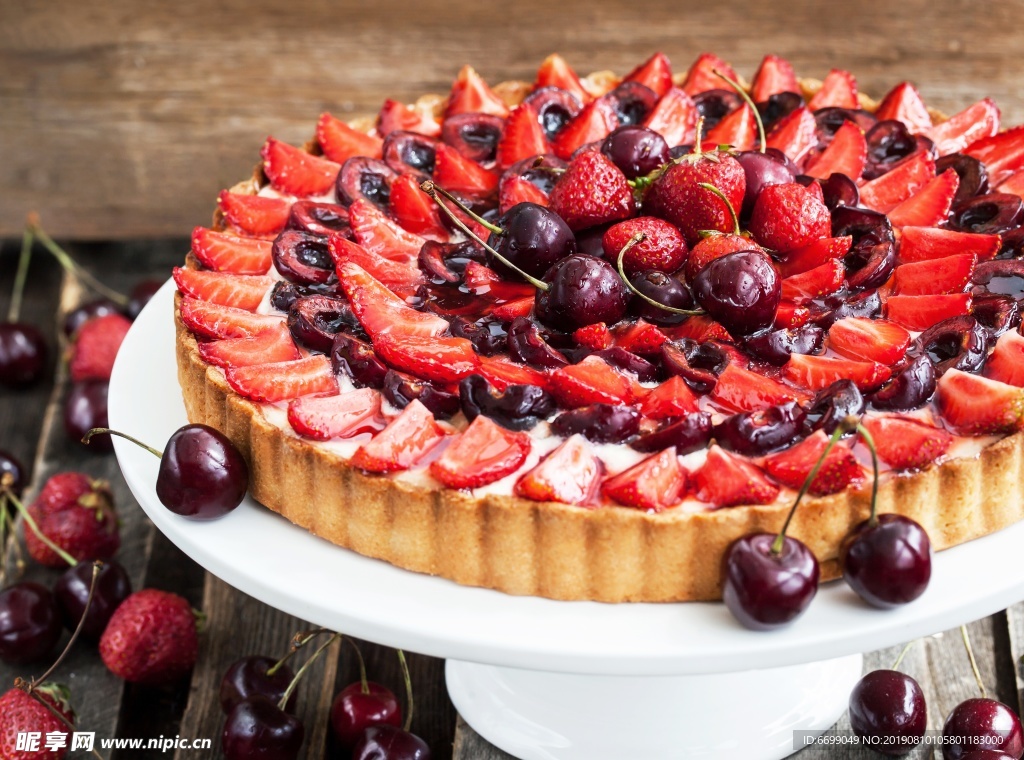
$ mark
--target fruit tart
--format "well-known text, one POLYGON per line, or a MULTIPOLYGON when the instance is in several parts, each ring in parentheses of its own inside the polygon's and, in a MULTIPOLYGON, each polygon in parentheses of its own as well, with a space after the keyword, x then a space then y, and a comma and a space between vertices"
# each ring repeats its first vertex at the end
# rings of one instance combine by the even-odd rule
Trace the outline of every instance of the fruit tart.
MULTIPOLYGON (((899 83, 878 103, 862 95, 851 73, 834 69, 821 81, 797 79, 788 61, 767 55, 748 85, 726 63, 707 53, 680 74, 658 53, 623 78, 606 71, 581 78, 556 54, 543 61, 534 81, 488 85, 471 67, 462 68, 448 96, 427 96, 410 105, 387 99, 375 119, 348 123, 324 112, 304 148, 268 138, 253 178, 221 193, 212 226, 194 229, 188 261, 175 271, 178 372, 189 418, 223 431, 250 461, 252 494, 263 505, 330 542, 401 567, 510 593, 605 602, 706 600, 720 597, 722 555, 737 537, 777 529, 836 427, 853 414, 872 435, 882 467, 877 509, 916 519, 938 550, 990 533, 1023 518, 1024 337, 1020 332, 1024 274, 1024 127, 1003 130, 996 104, 985 98, 948 118, 926 107, 912 83, 899 83)), ((837 547, 870 508, 871 458, 861 436, 849 435, 830 452, 789 528, 820 559, 823 579, 837 577, 837 547)))

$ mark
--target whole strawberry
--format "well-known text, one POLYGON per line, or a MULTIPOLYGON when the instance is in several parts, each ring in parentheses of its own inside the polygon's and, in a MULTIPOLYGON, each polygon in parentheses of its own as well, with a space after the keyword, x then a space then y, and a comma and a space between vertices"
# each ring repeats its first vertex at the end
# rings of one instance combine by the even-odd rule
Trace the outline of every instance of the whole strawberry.
POLYGON ((31 506, 37 508, 45 514, 61 511, 77 504, 82 497, 89 495, 101 496, 110 500, 111 496, 108 484, 104 481, 94 479, 87 475, 79 472, 64 472, 55 475, 48 479, 31 506))
POLYGON ((127 318, 119 314, 109 314, 89 320, 79 328, 72 348, 70 360, 70 374, 73 381, 96 380, 109 381, 117 353, 131 325, 127 318))
POLYGON ((585 151, 578 154, 570 163, 551 191, 549 205, 574 231, 631 218, 636 208, 631 186, 622 171, 599 151, 585 151))
MULTIPOLYGON (((89 480, 86 476, 76 473, 69 473, 70 477, 62 476, 59 484, 54 488, 48 483, 28 511, 42 535, 77 560, 110 559, 120 546, 118 523, 110 492, 103 483, 89 480)), ((67 562, 44 541, 32 526, 26 523, 25 540, 29 555, 40 564, 51 567, 65 567, 67 562)))
POLYGON ((801 247, 821 238, 828 237, 831 232, 831 219, 829 210, 821 199, 820 192, 812 191, 797 183, 789 183, 768 186, 762 190, 755 203, 748 229, 762 246, 775 251, 784 252, 801 247))
POLYGON ((702 237, 700 241, 692 248, 686 261, 685 270, 686 281, 692 282, 699 272, 712 261, 731 253, 749 250, 761 251, 762 249, 754 240, 744 235, 732 233, 707 232, 702 237))
MULTIPOLYGON (((60 760, 66 756, 71 742, 67 726, 46 707, 20 688, 12 688, 0 697, 0 757, 4 760, 60 760), (38 745, 33 749, 18 749, 18 734, 38 733, 38 745), (55 743, 60 745, 57 749, 47 750, 47 734, 63 734, 63 740, 55 743)), ((68 701, 69 694, 66 687, 47 683, 34 688, 33 692, 51 705, 73 724, 75 716, 68 701)))
POLYGON ((623 257, 623 268, 629 277, 651 269, 671 273, 680 268, 687 259, 687 245, 680 231, 668 222, 654 217, 646 216, 622 221, 608 228, 603 237, 602 242, 606 255, 614 264, 617 260, 618 252, 622 250, 633 236, 641 233, 646 237, 629 249, 623 257))
POLYGON ((117 676, 129 682, 151 685, 164 685, 174 683, 191 671, 195 664, 198 652, 198 633, 196 616, 187 600, 175 594, 154 589, 145 589, 133 594, 123 601, 113 614, 101 639, 99 647, 101 658, 108 669, 117 676))

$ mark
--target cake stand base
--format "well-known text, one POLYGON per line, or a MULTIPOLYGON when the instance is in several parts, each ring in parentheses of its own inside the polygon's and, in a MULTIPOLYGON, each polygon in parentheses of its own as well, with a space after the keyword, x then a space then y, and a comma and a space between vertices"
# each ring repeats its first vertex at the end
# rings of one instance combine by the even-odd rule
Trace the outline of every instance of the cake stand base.
POLYGON ((573 675, 541 672, 447 660, 446 669, 447 688, 457 710, 476 732, 496 746, 522 760, 620 760, 624 758, 713 758, 717 760, 778 760, 794 753, 794 731, 824 732, 835 723, 847 707, 849 694, 862 673, 862 658, 860 654, 796 666, 723 674, 651 677, 573 675))

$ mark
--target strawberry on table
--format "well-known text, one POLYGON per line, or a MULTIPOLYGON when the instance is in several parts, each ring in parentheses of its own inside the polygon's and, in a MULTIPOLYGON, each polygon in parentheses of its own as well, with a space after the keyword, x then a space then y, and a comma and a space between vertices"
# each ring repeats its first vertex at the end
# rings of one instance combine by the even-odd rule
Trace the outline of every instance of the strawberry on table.
MULTIPOLYGON (((110 559, 120 547, 120 539, 117 516, 109 492, 101 489, 82 494, 73 502, 60 509, 47 509, 37 503, 29 506, 29 513, 43 536, 79 561, 110 559)), ((30 557, 41 565, 57 568, 67 568, 67 562, 48 545, 35 529, 26 524, 25 531, 25 544, 30 557)))
POLYGON ((313 355, 298 360, 228 368, 225 372, 226 379, 231 388, 240 395, 253 401, 268 403, 288 400, 311 394, 322 395, 338 393, 338 383, 333 373, 329 359, 323 355, 313 355))
POLYGON ((624 77, 624 81, 630 81, 637 82, 653 90, 659 98, 666 94, 673 85, 671 64, 667 56, 661 52, 657 52, 646 61, 624 77))
MULTIPOLYGON (((790 448, 767 456, 763 465, 767 473, 784 485, 796 490, 801 488, 812 470, 821 458, 830 438, 820 430, 790 448)), ((824 496, 844 490, 847 486, 860 484, 864 479, 863 468, 848 447, 839 442, 828 454, 808 490, 811 495, 824 496)))
POLYGON ((577 434, 570 437, 519 479, 515 487, 516 495, 536 501, 555 501, 567 504, 584 505, 592 503, 597 493, 600 479, 604 471, 604 465, 594 454, 583 436, 577 434))
POLYGON ((885 300, 884 311, 887 318, 909 330, 922 331, 948 318, 970 314, 972 306, 972 297, 970 293, 955 293, 957 294, 920 296, 906 295, 891 295, 885 300))
POLYGON ((927 129, 922 133, 933 141, 940 157, 962 151, 976 141, 996 135, 999 131, 1000 119, 1000 110, 990 98, 985 98, 952 116, 946 121, 927 129))
POLYGON ((846 317, 833 323, 828 332, 828 345, 835 352, 847 358, 876 362, 889 366, 894 365, 904 357, 911 341, 911 335, 897 324, 883 319, 874 319, 859 317, 846 317))
POLYGON ((119 314, 109 314, 88 320, 78 329, 71 351, 69 366, 71 379, 76 382, 87 380, 109 380, 118 351, 131 326, 131 321, 119 314))
POLYGON ((201 300, 254 312, 261 304, 265 295, 275 281, 273 277, 254 275, 237 275, 229 273, 175 267, 172 273, 176 284, 182 293, 201 300))
POLYGON ((205 362, 223 368, 249 366, 256 364, 298 360, 301 355, 286 325, 281 321, 275 326, 269 327, 252 336, 217 340, 198 344, 199 354, 205 362))
POLYGON ((907 158, 883 175, 860 186, 860 195, 861 205, 876 211, 887 213, 928 184, 935 176, 935 161, 927 153, 920 153, 907 158))
POLYGON ((970 281, 977 263, 977 255, 968 253, 949 256, 943 258, 902 264, 894 269, 893 292, 905 296, 962 293, 970 281))
POLYGON ((571 120, 564 126, 555 139, 553 148, 556 155, 564 159, 568 160, 578 148, 586 144, 602 140, 618 126, 618 118, 613 106, 607 99, 598 98, 587 105, 571 120))
POLYGON ((75 724, 76 716, 69 702, 70 694, 67 688, 59 684, 45 683, 34 688, 32 697, 23 689, 15 687, 8 690, 0 699, 0 756, 8 760, 64 760, 71 745, 71 730, 66 723, 75 724), (19 736, 35 732, 40 738, 39 748, 35 750, 19 749, 19 736), (59 736, 61 740, 57 749, 46 749, 46 738, 50 736, 59 736), (50 710, 57 711, 64 721, 50 710), (41 704, 40 699, 48 704, 41 704))
POLYGON ((862 392, 877 389, 891 377, 891 368, 874 361, 863 361, 834 357, 793 354, 783 368, 783 377, 799 386, 815 391, 823 390, 836 381, 846 379, 851 380, 862 392))
POLYGON ((229 223, 243 232, 255 235, 268 235, 280 232, 287 222, 291 207, 291 201, 281 198, 238 193, 224 191, 219 195, 218 204, 220 209, 229 223))
POLYGON ((464 432, 451 441, 441 456, 430 465, 430 473, 449 488, 475 488, 492 483, 517 471, 526 460, 530 451, 530 437, 526 434, 505 429, 483 415, 478 415, 464 432))
POLYGON ((283 319, 277 316, 256 314, 245 310, 223 306, 185 296, 181 301, 180 314, 183 322, 187 328, 199 337, 213 339, 252 337, 267 329, 275 327, 283 323, 283 319))
POLYGON ((844 121, 835 134, 831 143, 822 153, 810 161, 804 172, 808 175, 824 180, 834 173, 841 173, 854 180, 859 179, 865 167, 867 155, 867 144, 864 134, 856 123, 849 121, 844 121))
POLYGON ((77 472, 63 472, 49 477, 30 507, 45 515, 79 507, 93 507, 102 502, 113 503, 109 485, 106 481, 94 479, 85 474, 77 472))
POLYGON ((316 440, 326 440, 350 438, 359 434, 376 432, 384 426, 381 410, 381 394, 374 389, 364 388, 337 395, 321 397, 307 396, 292 400, 287 407, 287 419, 295 432, 302 436, 316 440))
POLYGON ((918 469, 923 468, 948 451, 953 441, 953 436, 945 430, 915 419, 898 416, 866 416, 862 423, 871 435, 876 445, 877 452, 880 459, 895 470, 918 469))
POLYGON ((899 263, 907 263, 942 258, 956 254, 976 254, 978 261, 991 260, 998 252, 1001 245, 1000 235, 962 232, 931 227, 904 226, 901 231, 899 250, 899 263))
POLYGON ((573 159, 550 193, 550 208, 561 217, 572 230, 577 231, 602 224, 623 220, 633 216, 635 205, 632 190, 623 172, 599 151, 587 151, 573 159))
POLYGON ((688 477, 688 471, 681 465, 674 446, 673 446, 604 481, 601 487, 602 494, 622 505, 657 512, 676 505, 685 493, 688 477))
POLYGON ((720 508, 743 505, 766 504, 773 503, 778 496, 780 489, 778 485, 770 481, 762 470, 738 455, 728 453, 715 443, 708 450, 706 462, 692 474, 692 490, 698 500, 720 508))
POLYGON ((355 129, 325 111, 319 118, 316 131, 317 141, 324 155, 330 160, 340 164, 352 157, 361 156, 380 159, 382 154, 382 138, 367 134, 355 129))
POLYGON ((237 236, 200 227, 193 229, 191 251, 203 265, 212 270, 243 275, 265 275, 272 265, 272 241, 237 236))
POLYGON ((430 453, 446 436, 445 431, 437 424, 429 410, 419 400, 413 400, 409 405, 370 441, 359 448, 350 461, 352 466, 366 471, 379 473, 405 470, 415 465, 430 453))
POLYGON ((932 127, 931 117, 917 89, 909 82, 903 82, 894 87, 883 99, 875 113, 879 121, 886 120, 897 120, 903 122, 912 133, 920 133, 932 127))
POLYGON ((484 113, 494 115, 503 118, 508 115, 508 108, 502 99, 496 95, 479 74, 470 65, 465 65, 459 72, 451 90, 444 112, 445 118, 459 113, 484 113))
POLYGON ((996 345, 985 364, 984 373, 986 377, 1018 387, 1024 387, 1024 339, 1019 332, 1011 330, 1006 332, 998 338, 996 345))
POLYGON ((618 252, 622 250, 634 235, 643 234, 644 239, 632 246, 623 257, 623 267, 629 277, 650 269, 654 269, 664 272, 676 272, 686 261, 688 251, 686 242, 679 230, 670 223, 656 217, 644 216, 623 221, 609 227, 602 240, 605 253, 613 262, 617 260, 618 252))
POLYGON ((959 185, 959 178, 955 170, 949 169, 929 181, 923 188, 888 212, 889 219, 893 227, 913 226, 932 227, 947 219, 959 185))
POLYGON ((688 95, 692 96, 709 90, 720 89, 724 86, 724 80, 715 73, 715 70, 735 81, 738 79, 735 70, 727 63, 713 54, 703 52, 691 66, 683 83, 682 88, 688 95))
POLYGON ((821 87, 808 103, 808 108, 813 111, 828 107, 836 107, 850 109, 856 109, 860 107, 856 79, 850 72, 839 69, 832 69, 823 81, 821 87))
POLYGON ((1021 429, 1024 424, 1024 389, 988 378, 970 374, 956 369, 948 369, 938 381, 936 398, 940 412, 954 430, 966 435, 981 435, 1010 433, 1021 429))
POLYGON ((197 618, 187 600, 175 594, 154 589, 144 589, 131 595, 115 610, 99 643, 100 655, 108 670, 125 681, 155 686, 171 685, 181 679, 194 668, 198 653, 197 618))
POLYGON ((512 110, 505 123, 497 148, 497 164, 502 169, 506 169, 519 161, 534 156, 551 153, 551 146, 540 122, 539 116, 534 106, 529 103, 523 103, 512 110))
POLYGON ((273 188, 285 194, 301 197, 325 194, 333 188, 341 167, 333 161, 312 155, 301 149, 270 137, 261 150, 263 161, 263 169, 273 188))
POLYGON ((818 195, 797 183, 766 186, 757 198, 749 225, 750 230, 756 240, 767 248, 778 251, 788 251, 805 246, 818 239, 828 237, 831 232, 831 219, 830 212, 818 195))
POLYGON ((681 89, 672 86, 660 99, 643 122, 643 126, 661 134, 671 148, 683 144, 693 139, 697 117, 697 109, 692 99, 681 89))

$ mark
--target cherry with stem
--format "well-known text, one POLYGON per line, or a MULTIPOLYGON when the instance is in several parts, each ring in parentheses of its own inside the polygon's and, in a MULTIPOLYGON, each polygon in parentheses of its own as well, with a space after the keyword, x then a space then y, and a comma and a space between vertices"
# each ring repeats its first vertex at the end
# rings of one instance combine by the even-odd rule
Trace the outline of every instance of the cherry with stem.
POLYGON ((397 699, 390 689, 378 683, 370 682, 367 677, 365 664, 361 651, 352 639, 348 639, 355 653, 358 663, 360 676, 359 680, 347 686, 336 695, 331 706, 330 718, 332 733, 335 739, 343 749, 350 752, 362 735, 365 730, 374 726, 388 725, 397 728, 402 725, 402 711, 397 699))
POLYGON ((927 727, 927 710, 923 691, 916 680, 899 670, 902 661, 916 640, 912 640, 905 645, 891 668, 872 671, 861 678, 852 690, 849 701, 849 715, 852 731, 862 739, 869 739, 871 747, 882 754, 891 755, 904 755, 920 744, 927 727))
POLYGON ((676 314, 691 316, 705 314, 703 310, 691 310, 674 307, 664 304, 644 293, 635 286, 626 275, 624 268, 624 261, 626 253, 636 245, 644 241, 647 237, 645 233, 639 232, 632 236, 618 253, 616 264, 619 275, 626 286, 633 294, 653 306, 665 311, 676 314))
POLYGON ((407 706, 405 719, 402 729, 392 725, 377 725, 365 729, 353 749, 351 757, 355 760, 429 760, 431 754, 428 745, 419 737, 410 732, 414 711, 413 691, 410 671, 403 651, 399 649, 397 653, 402 669, 407 698, 407 706))
POLYGON ((20 321, 20 315, 34 241, 33 231, 27 227, 23 235, 17 270, 14 281, 6 321, 0 324, 0 384, 16 388, 26 387, 38 381, 47 366, 48 348, 42 332, 33 325, 20 321))

